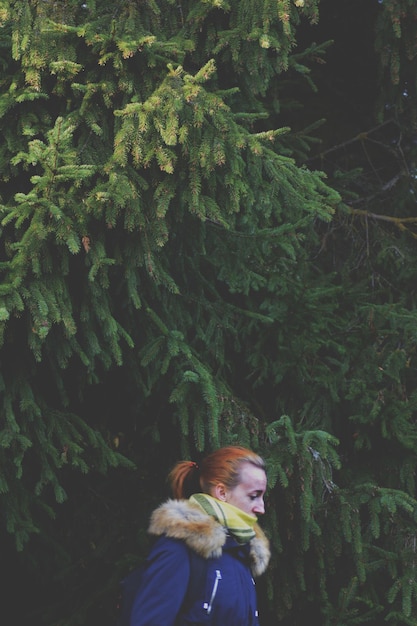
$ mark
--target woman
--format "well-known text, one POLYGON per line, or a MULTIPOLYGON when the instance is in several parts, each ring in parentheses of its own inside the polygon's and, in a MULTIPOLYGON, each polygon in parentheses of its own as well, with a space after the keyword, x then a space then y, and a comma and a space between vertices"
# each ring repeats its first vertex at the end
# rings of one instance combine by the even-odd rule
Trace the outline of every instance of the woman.
POLYGON ((187 625, 254 626, 259 625, 254 577, 261 575, 267 568, 270 556, 268 540, 257 524, 257 516, 264 513, 264 496, 267 483, 264 460, 252 451, 239 446, 229 446, 220 449, 207 456, 199 468, 195 462, 185 461, 178 462, 169 475, 169 479, 174 497, 157 508, 151 516, 149 532, 158 538, 150 553, 140 589, 135 599, 131 616, 131 626, 183 626, 187 625))

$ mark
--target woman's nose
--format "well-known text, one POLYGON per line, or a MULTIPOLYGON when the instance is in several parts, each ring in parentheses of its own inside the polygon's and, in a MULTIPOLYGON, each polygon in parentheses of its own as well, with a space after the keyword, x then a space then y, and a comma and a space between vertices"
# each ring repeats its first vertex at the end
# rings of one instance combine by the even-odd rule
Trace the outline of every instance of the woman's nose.
POLYGON ((264 514, 265 512, 265 507, 263 499, 260 499, 255 505, 253 509, 253 512, 256 514, 264 514))

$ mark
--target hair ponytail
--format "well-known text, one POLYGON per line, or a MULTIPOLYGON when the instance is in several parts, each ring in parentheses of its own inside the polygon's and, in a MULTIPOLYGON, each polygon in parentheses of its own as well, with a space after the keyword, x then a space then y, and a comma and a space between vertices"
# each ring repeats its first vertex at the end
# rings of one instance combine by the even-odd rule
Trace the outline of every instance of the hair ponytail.
POLYGON ((199 468, 198 464, 192 461, 179 461, 174 467, 168 475, 168 480, 170 484, 172 492, 174 498, 179 499, 187 498, 201 490, 199 478, 199 468))

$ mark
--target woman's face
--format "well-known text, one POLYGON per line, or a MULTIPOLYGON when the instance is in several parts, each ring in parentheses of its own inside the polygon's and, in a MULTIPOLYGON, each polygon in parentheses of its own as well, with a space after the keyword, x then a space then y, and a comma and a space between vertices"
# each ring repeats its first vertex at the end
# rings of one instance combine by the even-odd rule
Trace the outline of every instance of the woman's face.
POLYGON ((242 463, 240 474, 241 479, 238 485, 232 489, 225 489, 223 500, 237 507, 246 513, 256 516, 264 514, 265 510, 264 501, 264 495, 266 490, 267 482, 266 474, 264 470, 248 462, 242 463))

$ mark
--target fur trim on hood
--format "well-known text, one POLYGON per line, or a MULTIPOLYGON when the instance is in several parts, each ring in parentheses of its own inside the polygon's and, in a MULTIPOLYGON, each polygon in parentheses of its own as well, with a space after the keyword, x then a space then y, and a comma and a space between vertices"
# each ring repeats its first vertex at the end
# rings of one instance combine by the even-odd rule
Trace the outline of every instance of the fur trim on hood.
MULTIPOLYGON (((187 500, 177 500, 169 499, 154 511, 150 519, 149 533, 158 536, 165 535, 171 538, 184 541, 188 547, 204 558, 211 558, 220 557, 227 537, 227 529, 213 518, 209 516, 197 505, 192 504, 187 500)), ((260 576, 267 568, 270 557, 269 541, 257 523, 254 528, 257 536, 250 541, 251 570, 254 576, 260 576)))

